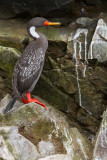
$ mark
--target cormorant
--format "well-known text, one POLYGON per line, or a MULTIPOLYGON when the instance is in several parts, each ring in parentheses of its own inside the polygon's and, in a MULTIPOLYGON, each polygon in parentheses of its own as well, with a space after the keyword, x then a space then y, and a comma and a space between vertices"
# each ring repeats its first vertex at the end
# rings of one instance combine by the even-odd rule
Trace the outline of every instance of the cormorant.
POLYGON ((47 50, 48 46, 48 41, 45 35, 41 33, 37 32, 36 33, 36 28, 39 27, 50 25, 60 25, 60 23, 58 22, 50 22, 44 18, 37 17, 32 19, 31 19, 28 23, 27 29, 28 33, 34 40, 30 42, 23 52, 21 56, 18 60, 14 69, 12 81, 13 94, 13 98, 12 99, 9 103, 5 109, 3 113, 6 114, 13 106, 16 101, 19 97, 27 96, 27 100, 24 98, 22 98, 22 101, 25 103, 35 102, 39 104, 45 108, 47 110, 46 106, 37 99, 35 98, 31 99, 30 93, 32 92, 34 88, 40 77, 43 67, 45 58, 45 54, 47 50))

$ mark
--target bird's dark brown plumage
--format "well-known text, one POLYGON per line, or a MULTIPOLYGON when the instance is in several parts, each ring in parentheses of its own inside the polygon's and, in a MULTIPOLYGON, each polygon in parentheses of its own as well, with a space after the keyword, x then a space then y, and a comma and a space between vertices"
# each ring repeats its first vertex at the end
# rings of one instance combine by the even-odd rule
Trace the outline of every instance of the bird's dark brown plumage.
POLYGON ((46 109, 47 109, 45 105, 35 98, 33 99, 31 99, 30 94, 34 88, 39 79, 40 76, 43 68, 45 58, 45 54, 48 46, 48 42, 46 37, 44 34, 37 32, 36 31, 36 27, 39 27, 47 25, 59 25, 61 24, 57 23, 48 22, 46 19, 37 17, 38 18, 33 18, 33 19, 29 21, 27 28, 29 34, 34 40, 30 42, 26 48, 25 49, 21 56, 18 60, 14 69, 12 82, 13 94, 13 98, 9 103, 4 111, 4 114, 6 114, 13 106, 18 97, 21 97, 27 95, 28 100, 22 99, 24 103, 35 102, 39 104, 45 108, 46 109))
POLYGON ((22 56, 19 59, 15 67, 13 75, 13 94, 15 96, 20 96, 28 92, 32 92, 41 74, 43 67, 45 58, 45 54, 48 46, 48 42, 46 38, 41 33, 41 39, 38 39, 35 41, 30 42, 29 44, 24 51, 22 56))

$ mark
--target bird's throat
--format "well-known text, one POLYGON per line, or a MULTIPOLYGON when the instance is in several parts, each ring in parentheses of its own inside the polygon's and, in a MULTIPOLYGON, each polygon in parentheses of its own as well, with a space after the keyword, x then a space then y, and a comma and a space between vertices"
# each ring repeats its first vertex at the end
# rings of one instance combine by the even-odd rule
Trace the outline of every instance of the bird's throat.
POLYGON ((29 28, 31 29, 29 30, 32 37, 35 38, 40 38, 39 34, 35 31, 37 29, 35 28, 37 27, 33 26, 29 28))

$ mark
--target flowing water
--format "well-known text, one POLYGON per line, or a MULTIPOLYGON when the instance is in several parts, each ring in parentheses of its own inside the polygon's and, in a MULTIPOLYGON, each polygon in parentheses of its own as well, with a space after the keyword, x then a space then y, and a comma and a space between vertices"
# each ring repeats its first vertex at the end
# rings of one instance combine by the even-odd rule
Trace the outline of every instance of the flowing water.
MULTIPOLYGON (((82 104, 82 98, 80 86, 79 79, 79 75, 78 68, 80 63, 82 65, 82 69, 83 77, 85 77, 87 64, 88 63, 87 58, 87 38, 88 30, 86 29, 77 29, 76 33, 75 34, 73 39, 74 47, 74 54, 73 56, 75 60, 76 65, 75 63, 76 70, 77 82, 77 83, 79 95, 79 105, 86 110, 85 108, 82 104), (85 49, 85 54, 83 58, 82 55, 82 42, 78 40, 78 37, 82 35, 80 34, 84 34, 85 36, 85 40, 84 45, 85 43, 84 51, 85 49), (85 60, 84 63, 80 61, 83 59, 85 60), (79 52, 77 49, 78 45, 79 47, 79 52)), ((91 114, 88 110, 86 111, 91 114)))

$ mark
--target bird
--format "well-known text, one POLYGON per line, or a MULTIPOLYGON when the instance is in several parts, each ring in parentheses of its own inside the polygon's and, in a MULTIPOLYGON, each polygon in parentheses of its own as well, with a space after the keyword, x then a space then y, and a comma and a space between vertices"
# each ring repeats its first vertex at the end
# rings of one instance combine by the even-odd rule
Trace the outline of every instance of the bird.
POLYGON ((28 23, 27 28, 28 33, 33 39, 33 40, 29 42, 29 43, 24 50, 22 54, 19 58, 14 68, 12 80, 12 88, 13 90, 12 99, 8 104, 5 109, 4 108, 3 114, 7 114, 13 107, 17 99, 21 97, 24 104, 34 102, 42 106, 47 110, 47 108, 45 104, 41 103, 38 99, 34 98, 31 98, 31 92, 32 92, 40 77, 41 73, 43 69, 45 59, 45 55, 48 47, 48 41, 45 35, 39 32, 37 32, 36 28, 44 26, 57 25, 61 25, 61 23, 59 22, 51 22, 46 19, 42 17, 34 17, 36 18, 32 18, 28 23), (26 95, 27 99, 26 101, 25 97, 26 95))

